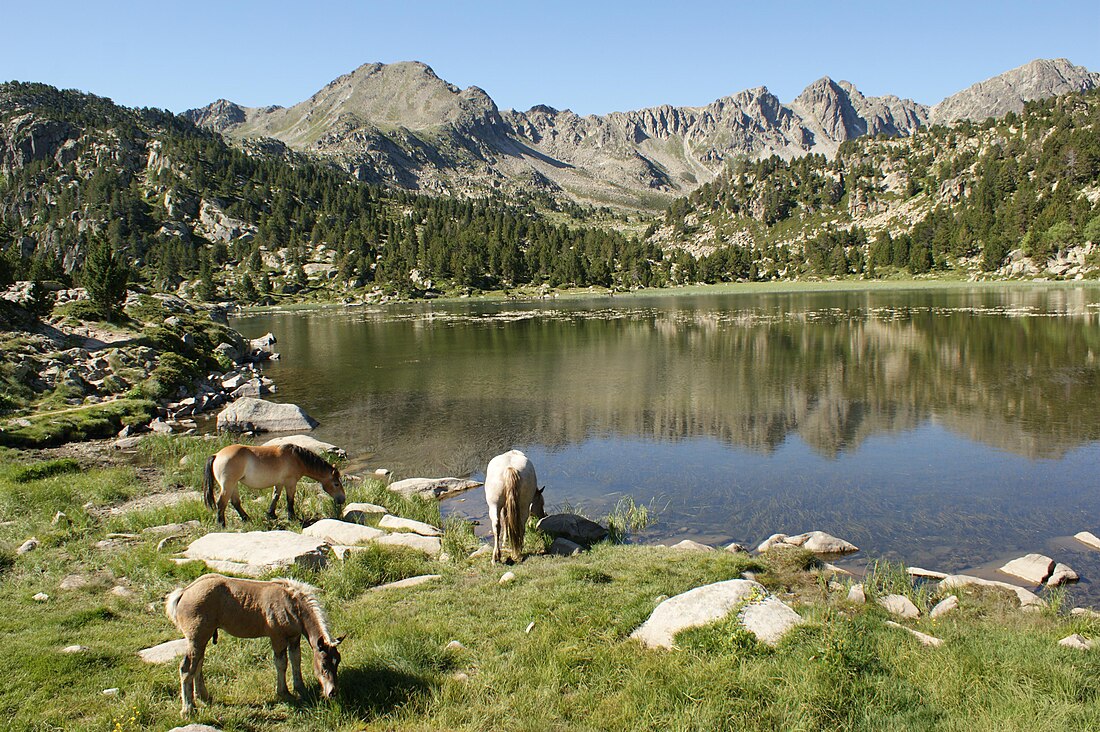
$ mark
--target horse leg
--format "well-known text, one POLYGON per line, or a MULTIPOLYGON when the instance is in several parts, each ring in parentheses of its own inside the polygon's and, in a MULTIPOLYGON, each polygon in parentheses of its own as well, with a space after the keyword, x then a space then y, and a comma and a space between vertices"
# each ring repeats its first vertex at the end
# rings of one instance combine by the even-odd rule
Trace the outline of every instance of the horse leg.
POLYGON ((195 682, 194 686, 196 695, 203 703, 210 704, 213 698, 208 691, 205 684, 204 667, 204 663, 199 665, 195 675, 195 682))
POLYGON ((276 694, 282 698, 290 698, 291 696, 286 683, 286 674, 288 657, 286 640, 272 638, 272 644, 275 668, 276 668, 276 694))
POLYGON ((233 507, 243 521, 248 521, 250 520, 248 515, 242 507, 240 495, 238 487, 235 487, 230 498, 233 507))
POLYGON ((295 693, 300 697, 304 696, 306 690, 303 678, 301 672, 301 635, 290 641, 289 646, 289 657, 295 693))
POLYGON ((500 516, 500 510, 497 506, 490 510, 490 517, 494 541, 491 562, 493 564, 498 563, 501 558, 500 516))
POLYGON ((285 491, 288 515, 288 520, 292 521, 296 520, 294 505, 296 490, 296 483, 292 484, 288 483, 285 487, 285 491))
POLYGON ((195 709, 194 695, 196 674, 201 672, 201 666, 205 649, 189 639, 188 648, 184 655, 180 665, 181 703, 182 701, 181 717, 188 717, 195 709))
POLYGON ((276 483, 273 488, 273 496, 267 511, 268 518, 273 520, 276 519, 276 507, 281 491, 282 486, 280 484, 276 483))
POLYGON ((228 501, 228 490, 223 489, 220 494, 217 501, 217 522, 224 528, 226 525, 225 512, 228 501))

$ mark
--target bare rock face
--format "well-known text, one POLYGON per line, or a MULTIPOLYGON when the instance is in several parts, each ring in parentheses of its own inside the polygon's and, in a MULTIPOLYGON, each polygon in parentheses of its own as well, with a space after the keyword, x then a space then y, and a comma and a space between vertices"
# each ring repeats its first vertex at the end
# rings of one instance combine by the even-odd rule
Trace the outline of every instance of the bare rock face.
POLYGON ((932 108, 930 120, 934 123, 948 123, 962 119, 981 121, 991 117, 999 117, 1009 112, 1022 112, 1025 102, 1073 92, 1086 91, 1100 86, 1100 74, 1072 64, 1066 58, 1052 59, 1039 59, 971 86, 947 98, 932 108))

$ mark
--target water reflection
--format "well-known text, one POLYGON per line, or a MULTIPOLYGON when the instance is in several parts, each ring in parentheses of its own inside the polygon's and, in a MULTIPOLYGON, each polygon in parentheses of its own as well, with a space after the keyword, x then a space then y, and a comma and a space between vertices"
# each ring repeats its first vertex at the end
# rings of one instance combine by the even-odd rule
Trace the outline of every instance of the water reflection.
MULTIPOLYGON (((622 493, 666 503, 661 532, 697 531, 711 539, 756 540, 776 529, 836 528, 857 542, 888 552, 918 544, 944 552, 991 556, 998 545, 1022 544, 1089 527, 1100 505, 1092 496, 1091 480, 1100 421, 1093 403, 1098 384, 1100 290, 1091 287, 834 292, 602 299, 536 304, 429 304, 384 311, 351 310, 241 318, 236 325, 249 334, 275 331, 284 359, 269 368, 282 400, 294 401, 323 422, 317 436, 340 444, 372 466, 383 464, 401 474, 478 474, 492 455, 516 445, 534 456, 543 481, 557 486, 557 500, 604 508, 622 493)), ((458 509, 478 511, 473 497, 458 509)))

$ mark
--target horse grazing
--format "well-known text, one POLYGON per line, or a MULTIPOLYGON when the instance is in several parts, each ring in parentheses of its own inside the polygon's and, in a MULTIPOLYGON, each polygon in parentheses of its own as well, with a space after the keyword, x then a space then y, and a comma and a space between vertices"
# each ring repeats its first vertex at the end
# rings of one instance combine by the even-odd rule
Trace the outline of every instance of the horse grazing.
POLYGON ((277 679, 276 692, 280 697, 291 697, 286 682, 288 649, 295 693, 302 697, 306 689, 301 674, 301 637, 305 635, 313 651, 313 668, 326 699, 337 693, 337 672, 340 656, 337 647, 344 638, 332 639, 323 610, 309 586, 294 580, 281 578, 270 581, 245 580, 207 573, 184 588, 174 590, 167 599, 165 609, 167 616, 185 636, 188 646, 180 666, 182 717, 194 712, 196 691, 202 701, 209 703, 211 698, 205 686, 203 664, 206 647, 211 638, 216 643, 219 628, 240 638, 269 637, 272 646, 277 679))
POLYGON ((491 562, 496 563, 501 559, 502 527, 511 546, 511 552, 515 561, 521 559, 527 520, 530 514, 540 519, 546 516, 543 495, 544 488, 538 489, 534 466, 523 453, 515 449, 492 458, 487 467, 485 482, 486 497, 494 538, 494 546, 491 562))
POLYGON ((207 461, 203 479, 204 502, 211 510, 217 505, 218 523, 225 527, 225 505, 230 502, 243 521, 250 519, 241 504, 238 487, 240 481, 253 488, 274 487, 273 497, 267 512, 269 518, 275 519, 275 510, 281 491, 285 489, 288 518, 295 521, 294 500, 297 483, 303 475, 318 481, 334 500, 337 513, 346 500, 339 470, 311 451, 296 445, 256 446, 233 444, 222 449, 207 461), (215 503, 214 490, 215 481, 221 490, 215 503))

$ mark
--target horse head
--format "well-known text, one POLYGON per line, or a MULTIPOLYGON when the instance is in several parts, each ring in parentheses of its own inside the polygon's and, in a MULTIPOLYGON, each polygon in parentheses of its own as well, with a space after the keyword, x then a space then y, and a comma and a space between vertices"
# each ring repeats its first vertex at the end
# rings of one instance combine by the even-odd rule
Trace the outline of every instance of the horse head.
POLYGON ((342 480, 340 472, 338 468, 332 467, 331 472, 327 480, 323 481, 322 484, 327 493, 334 499, 338 514, 340 508, 344 505, 346 498, 345 490, 342 484, 342 480))
POLYGON ((545 489, 545 485, 541 488, 537 489, 531 503, 530 510, 531 515, 537 519, 541 519, 546 517, 545 505, 543 493, 545 489))
POLYGON ((329 644, 323 637, 317 638, 313 656, 313 664, 314 672, 321 686, 324 697, 331 700, 336 694, 338 689, 337 680, 338 666, 341 659, 337 646, 342 642, 344 636, 342 636, 329 644))

